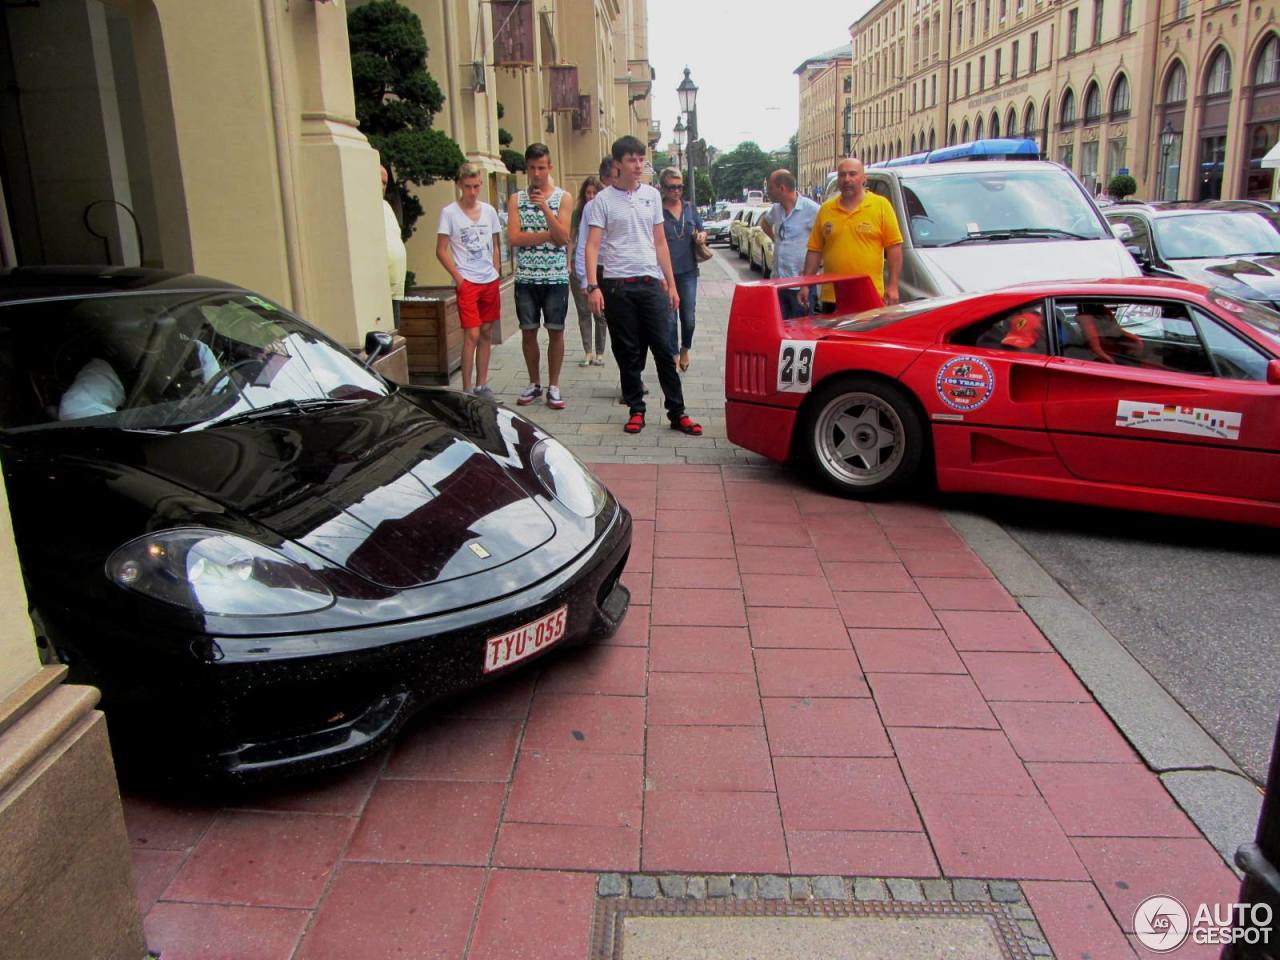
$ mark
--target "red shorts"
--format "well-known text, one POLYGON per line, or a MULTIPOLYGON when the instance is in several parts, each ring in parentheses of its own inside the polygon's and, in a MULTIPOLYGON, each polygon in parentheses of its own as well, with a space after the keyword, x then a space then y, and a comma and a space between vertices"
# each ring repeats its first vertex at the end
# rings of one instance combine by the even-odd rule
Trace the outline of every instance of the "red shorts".
POLYGON ((483 324, 500 320, 500 279, 486 284, 479 284, 464 280, 457 288, 458 309, 462 328, 466 329, 479 327, 483 324))

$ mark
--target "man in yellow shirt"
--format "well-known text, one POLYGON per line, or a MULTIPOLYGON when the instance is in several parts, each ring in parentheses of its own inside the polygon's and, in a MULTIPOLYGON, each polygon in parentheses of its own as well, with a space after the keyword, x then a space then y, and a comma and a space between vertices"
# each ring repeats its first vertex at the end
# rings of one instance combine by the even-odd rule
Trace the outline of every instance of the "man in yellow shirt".
MULTIPOLYGON (((804 270, 806 276, 821 273, 868 275, 887 304, 899 303, 899 280, 902 264, 902 235, 892 206, 886 199, 866 190, 867 179, 862 161, 855 158, 845 158, 837 167, 838 195, 822 204, 809 237, 804 270), (886 260, 888 264, 887 283, 884 277, 886 260)), ((835 299, 831 284, 822 287, 822 302, 833 304, 835 299)), ((802 305, 807 302, 808 289, 799 290, 802 305)))

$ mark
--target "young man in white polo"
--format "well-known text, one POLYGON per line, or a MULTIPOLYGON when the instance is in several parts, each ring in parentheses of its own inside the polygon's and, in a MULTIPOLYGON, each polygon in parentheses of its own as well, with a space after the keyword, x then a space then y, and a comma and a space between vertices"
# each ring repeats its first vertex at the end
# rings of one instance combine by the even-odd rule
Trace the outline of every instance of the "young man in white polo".
POLYGON ((455 177, 459 192, 459 199, 443 208, 439 220, 436 257, 455 281, 460 320, 463 330, 462 383, 465 394, 486 396, 492 392, 487 383, 492 343, 492 323, 500 318, 500 221, 494 207, 479 199, 483 183, 482 173, 476 165, 463 163, 455 177))
POLYGON ((563 409, 566 405, 561 395, 559 381, 564 355, 564 329, 569 300, 569 276, 566 249, 570 236, 573 197, 552 183, 550 150, 545 144, 533 143, 526 148, 525 157, 528 186, 508 200, 508 239, 516 251, 515 304, 530 385, 516 398, 519 405, 528 405, 541 397, 539 327, 544 325, 548 331, 546 403, 554 409, 563 409))
POLYGON ((687 416, 683 395, 670 344, 670 315, 680 305, 665 235, 661 197, 656 189, 641 182, 646 146, 636 138, 627 135, 614 142, 611 152, 620 169, 614 183, 598 192, 590 210, 585 273, 591 310, 605 314, 619 372, 623 399, 631 412, 623 431, 635 435, 644 428, 646 408, 642 377, 647 351, 653 354, 671 428, 693 436, 702 436, 702 427, 687 416))

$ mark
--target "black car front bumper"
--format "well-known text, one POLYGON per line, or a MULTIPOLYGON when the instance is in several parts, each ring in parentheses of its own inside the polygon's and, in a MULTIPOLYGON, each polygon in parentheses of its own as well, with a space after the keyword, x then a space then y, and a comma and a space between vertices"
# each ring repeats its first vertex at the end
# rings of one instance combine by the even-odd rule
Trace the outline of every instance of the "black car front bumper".
POLYGON ((607 638, 616 631, 629 605, 630 594, 620 581, 631 543, 632 525, 628 512, 619 506, 614 520, 589 549, 547 579, 499 599, 440 615, 357 628, 288 636, 165 638, 174 655, 134 664, 129 684, 109 684, 120 696, 103 700, 115 748, 126 768, 167 769, 180 777, 200 776, 245 781, 306 772, 355 761, 385 746, 410 717, 429 704, 494 680, 562 648, 607 638), (567 605, 566 632, 556 643, 495 673, 484 673, 485 642, 560 608, 567 605))

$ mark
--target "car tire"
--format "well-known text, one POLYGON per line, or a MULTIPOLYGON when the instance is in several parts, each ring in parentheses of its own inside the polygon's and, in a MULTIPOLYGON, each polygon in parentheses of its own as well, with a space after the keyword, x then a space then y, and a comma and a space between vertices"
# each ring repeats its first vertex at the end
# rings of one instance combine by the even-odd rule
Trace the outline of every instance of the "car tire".
POLYGON ((809 463, 825 484, 845 496, 874 499, 899 491, 915 479, 923 462, 927 440, 921 417, 906 393, 898 386, 875 378, 849 377, 827 384, 813 394, 805 427, 804 440, 809 463))

